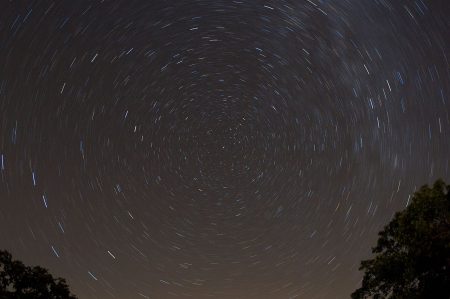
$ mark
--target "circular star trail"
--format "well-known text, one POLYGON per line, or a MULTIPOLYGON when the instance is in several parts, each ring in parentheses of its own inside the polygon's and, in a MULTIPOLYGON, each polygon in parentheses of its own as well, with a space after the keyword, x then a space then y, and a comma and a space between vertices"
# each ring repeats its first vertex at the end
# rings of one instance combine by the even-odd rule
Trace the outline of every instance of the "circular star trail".
POLYGON ((417 0, 205 1, 2 1, 0 12, 0 246, 28 264, 45 266, 55 275, 65 277, 78 298, 276 298, 346 298, 361 283, 358 268, 360 260, 368 257, 379 230, 410 201, 408 196, 420 185, 449 176, 450 128, 449 7, 445 1, 417 0))

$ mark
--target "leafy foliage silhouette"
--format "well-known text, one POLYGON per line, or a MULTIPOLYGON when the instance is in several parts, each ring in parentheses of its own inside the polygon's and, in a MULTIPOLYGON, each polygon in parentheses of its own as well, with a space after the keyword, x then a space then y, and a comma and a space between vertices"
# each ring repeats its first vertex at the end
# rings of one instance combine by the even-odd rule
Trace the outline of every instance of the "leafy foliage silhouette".
POLYGON ((71 294, 68 286, 64 278, 58 278, 54 279, 50 273, 45 269, 39 266, 31 267, 25 266, 21 261, 13 260, 11 254, 7 251, 0 250, 0 299, 77 299, 77 297, 71 294))
POLYGON ((380 232, 377 244, 371 251, 376 257, 361 262, 360 270, 364 270, 362 286, 350 295, 355 299, 372 298, 376 299, 387 298, 396 299, 405 298, 412 299, 419 298, 446 299, 450 298, 450 185, 446 185, 443 180, 437 180, 432 187, 426 185, 414 194, 410 205, 403 211, 396 213, 392 221, 380 232))

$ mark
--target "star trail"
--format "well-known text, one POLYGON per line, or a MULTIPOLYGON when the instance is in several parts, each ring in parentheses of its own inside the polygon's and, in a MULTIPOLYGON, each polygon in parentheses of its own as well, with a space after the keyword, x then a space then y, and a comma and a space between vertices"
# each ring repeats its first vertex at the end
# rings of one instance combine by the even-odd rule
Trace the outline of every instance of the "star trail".
POLYGON ((0 1, 0 249, 6 249, 27 264, 44 266, 54 275, 66 278, 71 289, 80 299, 135 298, 167 298, 318 299, 347 298, 359 286, 363 274, 358 271, 360 260, 368 258, 378 232, 396 212, 408 206, 410 194, 423 184, 449 178, 450 128, 450 5, 444 0, 313 0, 69 1, 0 1))

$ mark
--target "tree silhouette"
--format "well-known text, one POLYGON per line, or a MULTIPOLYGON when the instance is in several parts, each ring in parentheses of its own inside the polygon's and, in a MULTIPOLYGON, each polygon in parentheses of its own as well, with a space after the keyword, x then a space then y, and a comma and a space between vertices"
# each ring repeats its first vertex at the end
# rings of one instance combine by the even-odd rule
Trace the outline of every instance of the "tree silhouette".
POLYGON ((20 261, 15 260, 13 261, 10 253, 6 251, 0 251, 0 299, 76 299, 75 295, 71 295, 68 286, 63 278, 58 278, 54 279, 50 273, 45 269, 39 266, 33 267, 26 266, 20 261))
POLYGON ((377 244, 371 251, 376 255, 373 259, 366 260, 361 262, 360 270, 365 270, 361 287, 352 294, 352 299, 375 298, 406 298, 410 299, 421 298, 446 299, 450 298, 450 185, 446 185, 442 180, 437 180, 431 188, 426 185, 413 195, 411 203, 404 211, 396 213, 392 221, 380 232, 377 244))

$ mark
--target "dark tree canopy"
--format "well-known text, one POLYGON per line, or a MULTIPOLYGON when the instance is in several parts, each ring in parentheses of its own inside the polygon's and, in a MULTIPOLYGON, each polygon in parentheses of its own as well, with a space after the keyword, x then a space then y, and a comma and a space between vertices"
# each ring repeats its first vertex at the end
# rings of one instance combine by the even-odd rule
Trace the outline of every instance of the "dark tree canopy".
POLYGON ((71 295, 68 286, 63 278, 58 278, 54 279, 50 273, 45 269, 39 266, 33 267, 25 266, 21 261, 13 260, 11 254, 6 251, 0 251, 0 299, 76 299, 75 295, 71 295))
POLYGON ((364 275, 361 288, 357 289, 352 295, 352 299, 371 298, 406 298, 410 299, 419 298, 428 298, 433 299, 450 298, 450 185, 446 185, 442 180, 437 180, 431 188, 426 185, 413 195, 411 203, 404 211, 396 213, 392 221, 380 232, 377 244, 371 251, 376 255, 373 259, 362 261, 359 269, 364 271, 364 275))

